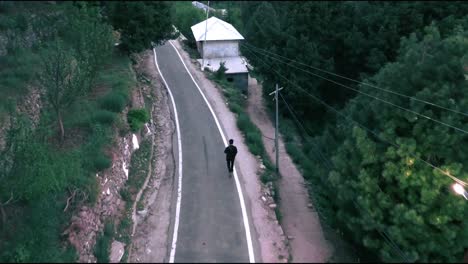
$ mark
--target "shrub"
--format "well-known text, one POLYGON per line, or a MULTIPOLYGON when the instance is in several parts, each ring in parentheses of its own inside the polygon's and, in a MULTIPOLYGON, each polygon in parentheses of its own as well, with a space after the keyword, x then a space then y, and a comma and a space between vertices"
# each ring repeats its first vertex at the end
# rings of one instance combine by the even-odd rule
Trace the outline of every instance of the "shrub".
POLYGON ((143 109, 133 109, 128 112, 127 117, 128 122, 130 126, 131 131, 136 132, 141 129, 144 124, 149 121, 149 114, 146 110, 146 109, 141 108, 143 109))
POLYGON ((102 124, 110 125, 114 122, 116 118, 116 114, 112 112, 105 110, 100 110, 93 114, 92 121, 94 122, 102 124))
POLYGON ((119 92, 113 92, 108 94, 100 100, 100 107, 103 109, 118 113, 122 111, 125 107, 127 102, 127 98, 126 97, 123 93, 119 92))
POLYGON ((120 194, 122 198, 122 200, 124 200, 126 202, 131 202, 131 195, 127 188, 123 188, 120 190, 120 194))
POLYGON ((220 62, 220 66, 218 70, 215 73, 215 78, 219 80, 224 79, 226 71, 228 70, 225 66, 225 62, 220 62))
POLYGON ((96 171, 101 171, 110 167, 111 165, 111 161, 108 157, 101 153, 101 154, 96 155, 93 161, 94 163, 94 167, 96 171))
POLYGON ((98 238, 95 245, 94 249, 94 253, 97 259, 98 264, 99 263, 109 263, 109 251, 112 241, 114 233, 114 226, 112 222, 106 222, 104 228, 104 230, 98 238))

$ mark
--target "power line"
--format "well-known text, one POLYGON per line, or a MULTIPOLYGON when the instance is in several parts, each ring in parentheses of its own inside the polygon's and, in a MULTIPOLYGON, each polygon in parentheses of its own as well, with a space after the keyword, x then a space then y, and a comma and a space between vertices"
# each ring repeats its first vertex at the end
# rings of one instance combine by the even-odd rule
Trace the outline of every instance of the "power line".
MULTIPOLYGON (((391 105, 400 109, 411 113, 422 117, 432 121, 440 124, 454 129, 464 133, 468 135, 468 131, 451 125, 449 124, 419 113, 414 111, 400 106, 393 103, 374 96, 364 92, 358 90, 335 81, 319 75, 315 73, 311 72, 290 64, 288 62, 288 65, 305 72, 313 75, 320 78, 331 82, 343 87, 365 95, 374 99, 385 103, 391 105)), ((273 59, 277 60, 282 63, 286 63, 284 62, 271 56, 263 54, 257 51, 253 50, 253 52, 256 52, 269 57, 273 59)), ((248 49, 251 49, 246 46, 244 46, 248 49)))
MULTIPOLYGON (((271 67, 269 68, 272 70, 288 82, 295 86, 306 94, 313 98, 315 100, 326 106, 329 110, 330 109, 339 115, 356 124, 367 131, 371 133, 375 136, 380 140, 389 144, 397 148, 401 147, 397 144, 390 142, 387 141, 383 139, 376 133, 370 129, 348 117, 326 103, 322 100, 311 94, 298 85, 294 83, 287 78, 282 75, 271 67)), ((416 156, 415 157, 416 159, 421 161, 440 172, 444 175, 449 177, 456 182, 462 185, 463 186, 467 186, 468 184, 454 176, 450 175, 449 173, 430 163, 416 156)), ((250 53, 255 56, 266 65, 269 65, 266 63, 256 55, 254 53, 250 53)))
POLYGON ((423 103, 442 109, 468 117, 468 113, 463 112, 442 106, 431 102, 407 95, 387 89, 382 88, 368 83, 363 82, 347 77, 328 71, 310 65, 288 58, 280 55, 254 46, 248 43, 242 43, 252 48, 265 52, 296 63, 318 71, 322 72, 338 77, 354 82, 360 84, 370 87, 396 95, 403 97, 423 103))

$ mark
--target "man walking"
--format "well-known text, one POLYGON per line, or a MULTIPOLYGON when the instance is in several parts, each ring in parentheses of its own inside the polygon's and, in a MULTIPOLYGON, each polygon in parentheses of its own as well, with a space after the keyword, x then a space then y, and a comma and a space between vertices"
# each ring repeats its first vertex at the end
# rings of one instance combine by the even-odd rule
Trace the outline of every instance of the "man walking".
POLYGON ((229 142, 229 146, 226 147, 224 151, 225 155, 226 153, 226 158, 228 170, 231 174, 233 171, 235 157, 237 153, 237 149, 233 144, 233 139, 230 139, 229 142))

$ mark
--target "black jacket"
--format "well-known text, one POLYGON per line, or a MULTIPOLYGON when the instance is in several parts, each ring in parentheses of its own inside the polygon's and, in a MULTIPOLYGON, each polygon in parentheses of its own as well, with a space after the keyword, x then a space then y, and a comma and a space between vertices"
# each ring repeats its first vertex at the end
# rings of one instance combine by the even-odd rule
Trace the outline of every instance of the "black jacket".
POLYGON ((233 145, 229 145, 229 146, 225 148, 224 152, 226 155, 226 159, 229 160, 233 160, 235 157, 237 153, 237 148, 233 145))

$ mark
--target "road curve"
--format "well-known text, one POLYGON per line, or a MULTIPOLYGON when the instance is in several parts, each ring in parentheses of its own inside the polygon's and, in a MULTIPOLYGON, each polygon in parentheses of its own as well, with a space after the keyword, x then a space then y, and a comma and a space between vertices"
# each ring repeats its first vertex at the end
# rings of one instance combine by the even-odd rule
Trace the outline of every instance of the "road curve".
MULTIPOLYGON (((234 179, 229 177, 223 152, 225 145, 211 113, 201 94, 184 67, 175 50, 170 44, 158 46, 155 50, 158 67, 173 96, 176 105, 180 129, 182 149, 182 169, 183 173, 180 206, 180 212, 178 216, 177 241, 174 258, 174 262, 249 262, 249 255, 246 237, 246 233, 239 198, 234 179)), ((170 229, 174 230, 174 223, 170 229)))

